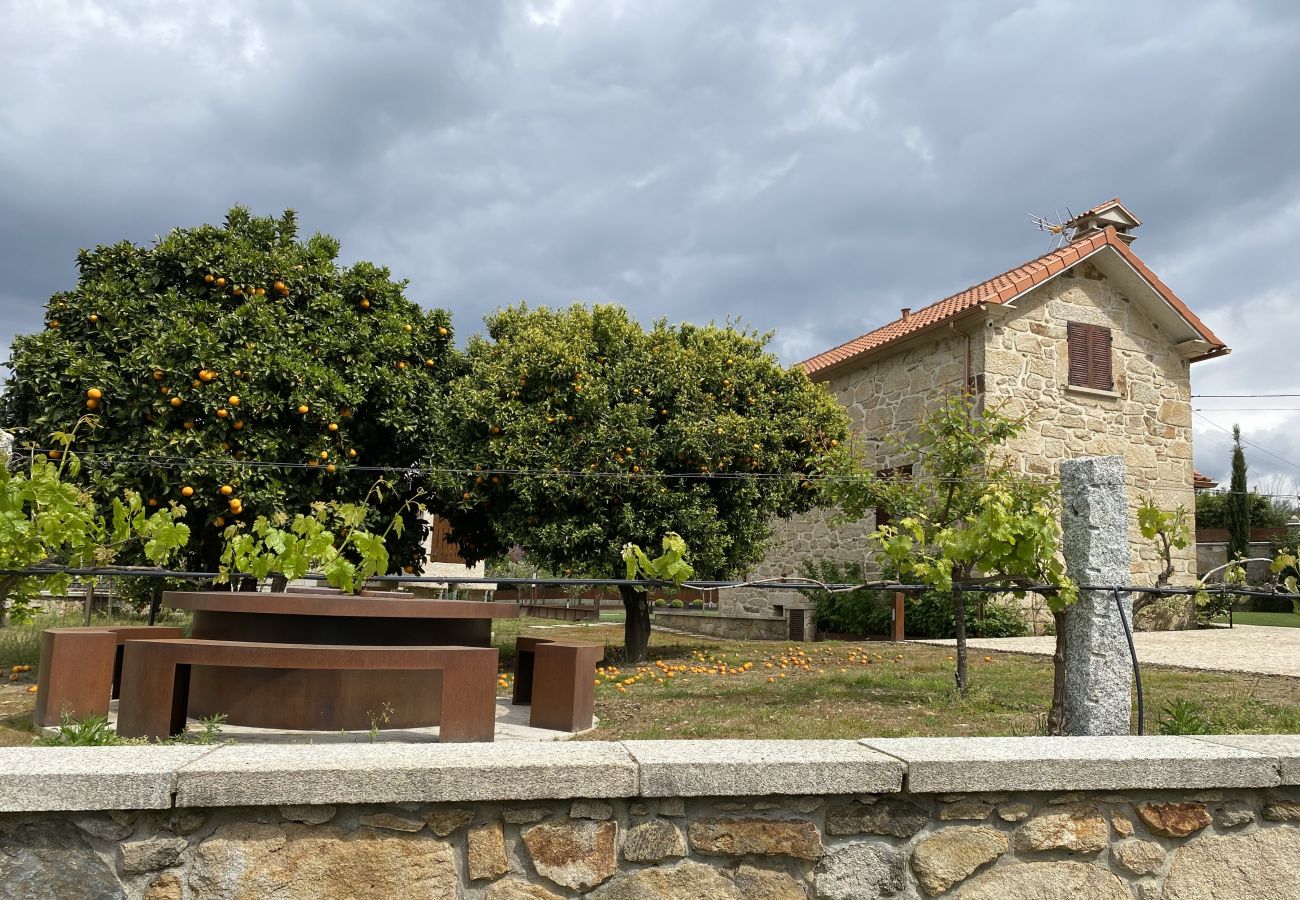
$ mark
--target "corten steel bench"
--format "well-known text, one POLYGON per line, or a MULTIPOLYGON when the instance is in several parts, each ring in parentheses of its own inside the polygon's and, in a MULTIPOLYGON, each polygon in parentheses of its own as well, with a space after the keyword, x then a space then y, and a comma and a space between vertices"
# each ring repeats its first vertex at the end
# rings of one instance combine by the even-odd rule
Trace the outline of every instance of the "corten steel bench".
POLYGON ((118 697, 119 693, 124 641, 138 638, 181 638, 183 631, 178 627, 156 626, 78 626, 52 628, 43 630, 38 675, 38 687, 33 718, 37 726, 58 725, 65 713, 76 720, 92 715, 107 716, 110 700, 118 697))
MULTIPOLYGON (((190 666, 301 670, 370 671, 415 670, 427 675, 426 690, 434 695, 441 742, 492 742, 494 735, 498 651, 494 648, 460 647, 283 644, 212 640, 172 639, 168 640, 131 640, 125 645, 122 685, 118 716, 118 733, 123 736, 156 739, 183 732, 187 715, 190 666)), ((276 690, 272 683, 260 696, 249 698, 252 703, 277 708, 292 706, 297 698, 276 690)), ((331 710, 315 710, 328 722, 331 710)))
POLYGON ((534 727, 570 732, 584 731, 593 725, 595 667, 604 655, 604 645, 526 636, 516 638, 512 703, 516 705, 531 704, 530 725, 534 727))

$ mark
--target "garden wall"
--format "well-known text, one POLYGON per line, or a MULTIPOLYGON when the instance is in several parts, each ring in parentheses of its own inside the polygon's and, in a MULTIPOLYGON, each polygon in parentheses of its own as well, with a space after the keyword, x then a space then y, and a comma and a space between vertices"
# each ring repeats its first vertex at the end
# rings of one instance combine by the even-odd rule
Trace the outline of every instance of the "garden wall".
POLYGON ((1300 736, 1240 737, 886 739, 862 741, 631 741, 622 743, 51 748, 0 748, 0 897, 123 897, 168 900, 414 897, 525 900, 560 898, 827 898, 1060 898, 1064 900, 1300 898, 1300 736))
POLYGON ((755 615, 724 615, 702 612, 656 609, 652 613, 653 625, 729 640, 763 640, 784 641, 788 639, 788 624, 785 616, 755 615))

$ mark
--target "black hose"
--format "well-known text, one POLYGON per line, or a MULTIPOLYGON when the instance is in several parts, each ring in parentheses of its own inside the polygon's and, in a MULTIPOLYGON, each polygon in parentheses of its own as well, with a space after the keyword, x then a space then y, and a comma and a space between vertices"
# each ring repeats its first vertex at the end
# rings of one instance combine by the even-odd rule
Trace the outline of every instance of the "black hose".
POLYGON ((1139 663, 1135 648, 1131 629, 1123 608, 1120 596, 1121 590, 1118 586, 1113 588, 1113 594, 1121 622, 1123 626, 1129 649, 1132 662, 1137 700, 1138 710, 1138 716, 1137 731, 1138 735, 1144 735, 1144 696, 1139 663))

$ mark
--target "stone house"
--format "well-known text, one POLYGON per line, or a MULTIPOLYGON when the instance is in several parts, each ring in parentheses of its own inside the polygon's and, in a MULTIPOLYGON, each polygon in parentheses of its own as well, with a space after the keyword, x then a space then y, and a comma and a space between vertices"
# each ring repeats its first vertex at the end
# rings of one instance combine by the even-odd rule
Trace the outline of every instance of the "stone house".
MULTIPOLYGON (((904 309, 896 320, 800 363, 814 381, 824 383, 849 412, 854 437, 872 470, 905 474, 924 461, 900 458, 894 448, 898 438, 912 438, 916 425, 938 399, 969 389, 978 402, 1027 418, 1028 427, 1009 448, 1019 469, 1030 476, 1054 477, 1063 458, 1118 454, 1127 460, 1132 505, 1149 495, 1163 508, 1194 510, 1190 365, 1227 354, 1230 350, 1136 255, 1130 246, 1140 221, 1116 198, 1067 222, 1062 247, 921 309, 904 309)), ((751 579, 802 574, 802 562, 814 558, 863 563, 871 556, 865 536, 875 527, 874 516, 850 526, 829 527, 830 511, 819 511, 780 522, 767 558, 750 573, 751 579)), ((768 590, 724 593, 722 613, 762 615, 809 605, 799 593, 768 590)), ((1152 580, 1159 564, 1156 550, 1138 532, 1134 515, 1130 525, 1136 583, 1152 580)), ((1177 553, 1175 583, 1189 583, 1195 575, 1195 547, 1177 553)))

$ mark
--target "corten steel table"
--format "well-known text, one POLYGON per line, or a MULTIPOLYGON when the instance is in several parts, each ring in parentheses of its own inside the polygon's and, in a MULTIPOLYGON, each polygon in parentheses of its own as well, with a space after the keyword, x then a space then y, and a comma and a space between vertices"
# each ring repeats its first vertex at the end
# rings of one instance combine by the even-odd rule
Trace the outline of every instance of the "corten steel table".
MULTIPOLYGON (((193 639, 296 644, 388 646, 490 646, 492 619, 519 617, 517 605, 469 601, 417 599, 395 592, 366 592, 356 595, 325 591, 277 593, 231 592, 164 592, 163 603, 170 608, 193 610, 193 639)), ((373 671, 195 666, 190 671, 189 716, 197 718, 223 713, 230 724, 296 730, 359 730, 379 724, 387 728, 416 728, 438 724, 440 712, 438 693, 430 691, 427 673, 392 670, 373 671), (379 723, 387 707, 389 720, 379 723)))

